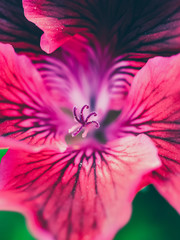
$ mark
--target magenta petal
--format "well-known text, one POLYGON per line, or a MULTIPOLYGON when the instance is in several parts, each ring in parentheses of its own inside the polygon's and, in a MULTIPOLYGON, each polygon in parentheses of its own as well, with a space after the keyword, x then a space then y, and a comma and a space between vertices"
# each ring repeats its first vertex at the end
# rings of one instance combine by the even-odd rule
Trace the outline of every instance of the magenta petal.
MULTIPOLYGON (((157 182, 158 189, 162 188, 163 195, 165 195, 169 200, 171 195, 165 194, 165 190, 167 185, 167 193, 174 190, 174 195, 179 196, 179 189, 176 187, 180 172, 180 80, 180 55, 179 55, 168 58, 158 57, 151 60, 139 71, 134 80, 128 97, 126 106, 124 107, 120 121, 120 135, 128 134, 132 134, 136 135, 140 133, 144 133, 152 139, 158 148, 158 152, 163 164, 163 166, 152 174, 153 182, 157 182), (171 183, 175 181, 175 185, 171 183)), ((177 203, 173 204, 179 211, 180 207, 180 202, 176 196, 177 203)), ((176 198, 172 196, 172 200, 176 198)))
POLYGON ((52 101, 50 96, 44 87, 42 79, 30 61, 24 56, 18 56, 10 45, 0 44, 0 70, 1 74, 0 79, 0 132, 1 136, 5 136, 23 141, 33 145, 50 145, 55 146, 63 140, 63 134, 68 132, 68 125, 66 125, 65 119, 55 102, 52 101))
MULTIPOLYGON (((60 153, 53 150, 43 150, 36 153, 32 153, 24 151, 9 150, 2 160, 0 172, 1 180, 1 201, 7 201, 10 205, 0 204, 1 209, 11 210, 17 206, 22 206, 35 216, 36 222, 36 226, 50 233, 57 240, 62 240, 69 239, 75 240, 79 239, 86 240, 97 239, 95 240, 108 239, 112 239, 118 229, 128 222, 131 212, 131 203, 136 191, 137 186, 143 175, 152 170, 160 166, 160 162, 158 158, 156 149, 150 139, 142 135, 137 137, 128 137, 111 143, 105 146, 85 146, 80 149, 67 149, 65 153, 60 153)), ((37 236, 35 230, 34 235, 37 236)))

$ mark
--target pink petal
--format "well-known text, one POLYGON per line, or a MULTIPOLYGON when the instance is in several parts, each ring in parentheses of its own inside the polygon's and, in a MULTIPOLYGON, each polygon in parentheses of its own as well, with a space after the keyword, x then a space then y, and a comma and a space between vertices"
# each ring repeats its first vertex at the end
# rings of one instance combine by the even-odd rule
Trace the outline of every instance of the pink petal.
POLYGON ((131 87, 131 84, 136 74, 144 65, 148 58, 152 57, 153 56, 146 54, 147 55, 131 53, 133 54, 132 55, 126 54, 124 56, 118 57, 114 60, 111 63, 111 67, 110 67, 108 72, 107 72, 106 76, 108 80, 108 88, 110 99, 109 108, 113 110, 121 110, 124 104, 128 94, 131 87))
POLYGON ((11 151, 13 149, 22 151, 20 150, 23 150, 29 152, 38 152, 46 147, 42 146, 39 146, 33 147, 28 144, 24 142, 21 142, 17 140, 7 137, 0 137, 0 149, 9 149, 10 147, 11 151))
POLYGON ((0 44, 0 70, 1 74, 0 79, 0 134, 3 136, 7 136, 15 139, 22 140, 33 145, 51 145, 55 146, 57 142, 59 148, 59 144, 63 139, 64 130, 66 135, 69 127, 63 114, 52 100, 49 94, 44 87, 43 82, 39 74, 28 59, 24 56, 17 56, 11 46, 9 45, 0 44))
POLYGON ((35 0, 37 1, 29 1, 25 0, 23 3, 26 16, 28 20, 32 21, 44 31, 44 33, 41 39, 41 45, 42 49, 48 53, 50 53, 57 49, 61 45, 73 37, 77 33, 85 30, 87 27, 78 27, 83 24, 81 24, 81 19, 76 11, 76 8, 79 7, 78 2, 66 1, 67 2, 60 1, 59 3, 51 1, 51 2, 45 0, 43 1, 35 0), (77 27, 75 26, 80 25, 77 27))
MULTIPOLYGON (((168 196, 168 201, 171 197, 171 195, 165 194, 166 191, 174 191, 174 195, 179 196, 179 189, 176 187, 180 172, 180 80, 180 55, 167 58, 158 57, 151 60, 139 71, 134 80, 127 101, 127 103, 124 108, 120 120, 120 129, 119 134, 122 136, 128 134, 136 135, 140 133, 144 133, 152 139, 158 148, 158 152, 163 164, 161 168, 153 173, 151 177, 151 181, 155 182, 160 192, 163 192, 163 195, 168 196), (161 186, 163 190, 160 190, 161 186), (175 182, 175 184, 171 183, 175 182)), ((177 203, 173 205, 179 210, 180 208, 179 201, 176 196, 177 203)), ((172 199, 176 198, 172 196, 172 199)))
MULTIPOLYGON (((40 230, 49 232, 54 238, 59 240, 68 239, 96 240, 107 239, 112 239, 119 228, 126 224, 129 219, 131 212, 131 203, 136 191, 137 186, 143 175, 160 166, 160 162, 158 158, 156 149, 150 139, 143 135, 136 137, 129 137, 112 142, 104 146, 96 144, 87 145, 77 149, 67 149, 65 153, 60 153, 53 150, 45 150, 35 153, 23 151, 9 150, 3 158, 0 171, 1 183, 0 205, 1 209, 15 209, 30 214, 30 218, 31 226, 36 225, 40 230)), ((37 238, 37 229, 30 228, 37 238)))
POLYGON ((46 52, 50 53, 77 34, 85 35, 91 39, 93 34, 103 46, 109 46, 113 54, 121 55, 124 53, 148 53, 157 55, 178 52, 179 48, 180 31, 179 24, 180 4, 179 0, 171 0, 173 1, 162 0, 158 1, 154 0, 149 1, 145 0, 136 1, 136 0, 121 1, 117 0, 113 1, 107 1, 91 0, 87 1, 83 0, 65 0, 55 0, 51 1, 45 0, 23 0, 23 4, 26 17, 44 31, 41 41, 41 46, 46 52))

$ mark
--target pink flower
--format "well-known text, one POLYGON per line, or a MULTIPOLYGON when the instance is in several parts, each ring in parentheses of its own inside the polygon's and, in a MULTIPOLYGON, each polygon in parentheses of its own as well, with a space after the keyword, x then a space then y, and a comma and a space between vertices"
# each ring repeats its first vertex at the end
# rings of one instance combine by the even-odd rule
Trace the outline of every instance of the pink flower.
POLYGON ((157 57, 145 64, 149 57, 159 55, 171 55, 179 50, 179 28, 173 23, 179 19, 178 2, 173 0, 174 4, 153 1, 147 5, 140 1, 138 7, 131 10, 129 4, 123 1, 105 2, 102 9, 99 1, 24 1, 25 14, 45 31, 40 44, 47 52, 51 52, 63 44, 62 48, 49 55, 41 51, 38 45, 39 31, 23 17, 19 2, 12 0, 8 3, 3 0, 0 5, 1 20, 0 35, 1 40, 12 45, 0 43, 0 148, 10 147, 1 164, 0 173, 1 180, 0 209, 18 210, 27 216, 30 228, 38 239, 80 239, 85 240, 112 239, 118 229, 128 222, 131 212, 131 201, 140 187, 153 182, 169 201, 179 210, 179 193, 177 185, 179 157, 180 84, 178 80, 180 76, 180 55, 169 58, 157 57), (151 19, 152 9, 161 17, 151 19), (174 196, 169 199, 167 192, 172 192, 174 196), (17 19, 14 15, 14 11, 18 13, 17 19), (142 28, 144 22, 148 23, 142 28), (143 68, 135 75, 142 66, 143 68))
MULTIPOLYGON (((30 220, 30 227, 37 238, 44 239, 46 235, 42 230, 50 232, 53 239, 112 239, 117 230, 125 224, 129 219, 131 211, 131 202, 136 192, 137 187, 143 175, 158 167, 160 163, 155 146, 150 139, 143 135, 108 139, 108 133, 106 134, 106 123, 103 127, 104 118, 109 108, 104 109, 104 102, 108 96, 96 106, 95 110, 99 116, 98 121, 93 119, 95 112, 86 114, 87 105, 82 105, 81 114, 76 117, 76 108, 74 108, 74 118, 71 112, 71 107, 69 108, 61 102, 61 95, 59 100, 53 90, 63 86, 60 78, 54 79, 49 90, 45 88, 45 82, 28 58, 24 56, 18 56, 9 45, 0 44, 1 78, 0 100, 1 104, 1 135, 9 137, 1 137, 0 147, 11 147, 2 161, 0 172, 1 180, 1 209, 13 209, 23 212, 30 220), (86 130, 91 127, 85 138, 81 137, 80 127, 86 130), (69 133, 78 120, 78 125, 72 133, 73 137, 69 133), (65 151, 65 143, 61 143, 65 137, 68 145, 65 151), (22 141, 16 143, 13 139, 18 139, 22 141), (37 226, 41 228, 41 232, 37 230, 37 226), (104 135, 101 140, 101 130, 104 135), (98 127, 99 135, 95 127, 98 127), (99 126, 102 122, 102 127, 99 126)), ((68 101, 66 103, 78 106, 83 102, 90 105, 87 98, 83 101, 84 91, 76 86, 76 82, 72 81, 70 88, 65 84, 68 90, 64 89, 68 101)), ((63 63, 53 59, 53 63, 60 67, 63 63)), ((85 84, 84 73, 80 70, 81 76, 85 84)), ((68 70, 65 79, 69 80, 70 73, 68 70)), ((99 93, 104 89, 104 85, 99 88, 99 93)), ((58 90, 60 94, 64 93, 58 90)))

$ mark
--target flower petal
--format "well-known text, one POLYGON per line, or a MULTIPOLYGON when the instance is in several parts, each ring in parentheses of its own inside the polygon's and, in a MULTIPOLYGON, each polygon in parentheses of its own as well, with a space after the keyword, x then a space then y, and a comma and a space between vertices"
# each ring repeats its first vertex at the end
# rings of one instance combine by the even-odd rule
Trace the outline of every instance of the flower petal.
POLYGON ((143 175, 155 168, 160 167, 160 161, 157 155, 156 149, 150 139, 144 135, 136 137, 129 137, 112 142, 105 146, 95 144, 85 145, 78 149, 68 149, 63 154, 53 150, 45 150, 35 153, 23 151, 9 150, 2 160, 0 172, 1 180, 1 192, 0 194, 1 202, 9 202, 11 206, 0 204, 1 209, 12 209, 13 203, 15 208, 21 205, 35 216, 37 226, 40 226, 42 230, 50 232, 55 240, 74 239, 90 240, 112 239, 117 230, 125 224, 129 219, 131 211, 131 202, 136 192, 136 188, 143 175))
POLYGON ((51 1, 47 0, 23 0, 23 5, 25 10, 25 14, 28 19, 33 22, 43 30, 44 34, 41 40, 41 47, 47 52, 52 52, 66 41, 70 39, 77 33, 88 36, 87 31, 90 35, 95 35, 98 40, 103 46, 108 46, 110 43, 110 48, 115 50, 120 55, 128 52, 149 53, 153 54, 170 52, 170 53, 179 51, 179 39, 180 31, 179 24, 180 4, 179 0, 171 0, 173 1, 161 0, 158 1, 154 0, 130 0, 126 1, 122 0, 117 0, 113 1, 107 0, 102 1, 96 0, 91 0, 87 1, 83 0, 55 0, 51 1))
POLYGON ((0 80, 0 133, 2 136, 6 136, 27 142, 33 145, 41 145, 45 144, 50 145, 58 144, 61 142, 63 131, 68 131, 69 126, 63 114, 51 99, 50 96, 44 87, 43 82, 39 74, 28 59, 24 56, 18 56, 10 45, 0 44, 0 73, 1 71, 0 80))
POLYGON ((133 53, 132 55, 126 54, 123 55, 125 56, 121 56, 114 59, 116 60, 111 60, 111 64, 108 72, 107 73, 108 85, 108 89, 110 97, 110 104, 109 108, 115 110, 122 110, 122 108, 125 103, 125 101, 129 92, 132 82, 137 72, 144 66, 146 62, 151 56, 152 55, 141 55, 133 53))
POLYGON ((72 36, 81 31, 87 27, 81 26, 81 18, 77 12, 77 8, 81 7, 80 8, 85 10, 84 6, 81 6, 81 1, 68 1, 70 0, 64 1, 36 1, 28 1, 24 0, 23 3, 25 14, 28 20, 32 21, 45 31, 41 39, 41 43, 42 49, 48 53, 50 53, 57 49, 61 45, 68 40, 72 38, 72 36))
MULTIPOLYGON (((179 179, 180 169, 180 80, 180 55, 179 55, 168 58, 157 57, 151 60, 139 71, 134 80, 127 100, 127 103, 124 108, 120 120, 120 135, 132 134, 136 135, 140 133, 144 133, 152 139, 158 148, 158 152, 163 164, 161 168, 153 173, 152 178, 156 180, 156 182, 162 186, 162 182, 164 182, 163 191, 164 193, 167 183, 167 193, 169 188, 174 188, 174 192, 178 195, 179 191, 176 187, 177 183, 176 179, 179 179), (175 180, 176 184, 172 184, 175 180)), ((180 209, 179 200, 178 202, 179 208, 180 209)))

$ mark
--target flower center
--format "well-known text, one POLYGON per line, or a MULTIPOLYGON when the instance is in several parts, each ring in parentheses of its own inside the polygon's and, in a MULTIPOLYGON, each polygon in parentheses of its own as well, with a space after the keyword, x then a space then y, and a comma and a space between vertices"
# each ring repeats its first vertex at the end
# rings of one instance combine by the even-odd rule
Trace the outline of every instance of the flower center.
POLYGON ((101 127, 100 126, 100 124, 96 121, 90 121, 90 119, 92 116, 96 117, 97 115, 97 113, 95 112, 91 112, 85 119, 84 115, 84 111, 85 109, 89 109, 89 107, 88 105, 84 105, 81 109, 79 116, 78 118, 77 113, 77 107, 74 107, 73 112, 74 118, 78 123, 70 129, 69 128, 69 133, 71 133, 72 137, 74 137, 80 133, 83 128, 85 128, 85 130, 82 135, 83 138, 86 137, 89 130, 92 126, 93 125, 97 128, 101 127))

